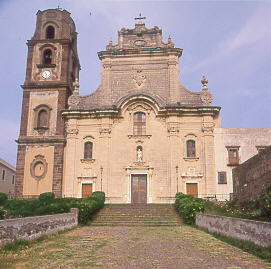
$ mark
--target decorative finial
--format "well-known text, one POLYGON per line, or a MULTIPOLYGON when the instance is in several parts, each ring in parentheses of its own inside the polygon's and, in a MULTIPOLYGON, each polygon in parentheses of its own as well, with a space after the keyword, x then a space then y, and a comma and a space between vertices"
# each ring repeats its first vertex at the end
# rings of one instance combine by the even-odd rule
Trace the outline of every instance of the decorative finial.
POLYGON ((142 17, 141 14, 140 12, 139 17, 133 18, 136 20, 141 20, 146 19, 146 17, 142 17))
POLYGON ((74 92, 74 94, 78 94, 79 92, 79 86, 80 88, 78 77, 77 79, 76 77, 75 82, 73 82, 74 92))
POLYGON ((112 44, 112 38, 110 38, 109 42, 109 46, 110 44, 112 47, 113 42, 112 44))
POLYGON ((60 2, 62 1, 59 0, 58 3, 57 10, 61 11, 63 9, 59 6, 61 5, 60 2))
POLYGON ((202 85, 202 90, 204 91, 208 91, 208 85, 207 87, 208 81, 208 80, 206 76, 203 76, 201 81, 202 85))

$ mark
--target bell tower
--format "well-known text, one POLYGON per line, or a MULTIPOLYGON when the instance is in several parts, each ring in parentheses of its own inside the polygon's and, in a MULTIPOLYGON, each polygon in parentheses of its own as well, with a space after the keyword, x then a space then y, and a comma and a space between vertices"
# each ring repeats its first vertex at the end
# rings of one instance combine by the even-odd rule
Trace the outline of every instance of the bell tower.
POLYGON ((16 170, 16 197, 22 197, 29 198, 37 196, 41 193, 46 192, 54 192, 56 196, 60 197, 62 193, 63 160, 65 143, 65 124, 60 112, 68 107, 67 103, 68 97, 73 93, 73 84, 79 76, 80 65, 77 52, 77 35, 74 22, 66 10, 54 9, 49 9, 42 11, 38 11, 37 16, 36 28, 33 37, 27 42, 28 48, 28 52, 25 83, 22 85, 23 91, 23 95, 21 121, 20 133, 18 141, 17 163, 16 170))

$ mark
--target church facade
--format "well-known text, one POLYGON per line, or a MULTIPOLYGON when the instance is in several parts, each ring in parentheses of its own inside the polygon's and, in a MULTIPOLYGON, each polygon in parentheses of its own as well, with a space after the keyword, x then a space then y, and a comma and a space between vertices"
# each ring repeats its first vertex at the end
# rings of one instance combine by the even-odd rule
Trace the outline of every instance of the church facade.
MULTIPOLYGON (((204 76, 201 81, 203 90, 196 92, 188 91, 179 80, 179 65, 182 49, 176 48, 172 40, 163 41, 162 30, 157 27, 147 28, 142 21, 137 22, 132 30, 123 28, 118 32, 118 44, 109 43, 104 51, 97 52, 101 63, 101 84, 95 92, 86 96, 79 96, 79 75, 80 65, 77 52, 75 25, 68 12, 54 9, 38 12, 36 29, 33 37, 28 42, 28 54, 26 79, 23 86, 24 91, 20 135, 18 141, 17 173, 16 178, 16 196, 28 198, 36 196, 43 192, 52 191, 59 197, 84 197, 95 191, 105 191, 107 203, 173 203, 176 192, 188 193, 200 197, 214 197, 227 200, 232 189, 231 169, 241 161, 239 141, 253 141, 244 146, 264 147, 270 144, 270 129, 253 129, 248 133, 239 129, 223 129, 220 125, 220 107, 212 105, 212 95, 208 89, 208 81, 204 76)), ((253 150, 242 156, 242 160, 250 158, 253 150)))

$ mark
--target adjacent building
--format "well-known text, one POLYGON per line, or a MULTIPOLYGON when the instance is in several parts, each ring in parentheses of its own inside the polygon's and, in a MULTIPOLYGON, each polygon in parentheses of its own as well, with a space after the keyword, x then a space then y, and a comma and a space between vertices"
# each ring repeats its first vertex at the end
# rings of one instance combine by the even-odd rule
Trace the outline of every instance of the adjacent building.
POLYGON ((4 160, 0 158, 0 192, 5 193, 11 198, 13 198, 15 194, 15 178, 16 168, 4 160))
POLYGON ((232 170, 266 148, 271 145, 271 128, 214 128, 215 148, 215 162, 217 177, 217 181, 216 198, 220 200, 230 199, 233 192, 233 181, 232 170))
POLYGON ((233 199, 239 203, 245 202, 258 196, 265 190, 269 190, 270 192, 271 186, 271 145, 258 153, 234 169, 233 170, 233 199))
POLYGON ((95 92, 86 96, 79 96, 79 74, 80 66, 77 52, 75 24, 66 10, 50 9, 38 12, 36 29, 33 37, 28 42, 28 51, 26 80, 23 86, 24 91, 20 135, 18 141, 16 197, 35 197, 43 192, 52 191, 59 197, 84 197, 95 191, 105 191, 107 203, 173 203, 176 192, 188 193, 198 197, 215 197, 222 200, 227 199, 232 191, 231 165, 236 165, 241 161, 248 159, 258 146, 266 146, 270 144, 270 129, 222 129, 220 123, 220 107, 212 104, 212 95, 208 88, 208 81, 206 77, 202 78, 200 91, 194 92, 187 89, 179 80, 180 72, 179 66, 182 53, 182 49, 176 47, 172 40, 163 41, 162 31, 159 27, 147 28, 143 21, 136 22, 133 29, 122 28, 118 33, 118 41, 116 45, 110 41, 105 50, 98 52, 98 56, 101 62, 101 84, 95 92))

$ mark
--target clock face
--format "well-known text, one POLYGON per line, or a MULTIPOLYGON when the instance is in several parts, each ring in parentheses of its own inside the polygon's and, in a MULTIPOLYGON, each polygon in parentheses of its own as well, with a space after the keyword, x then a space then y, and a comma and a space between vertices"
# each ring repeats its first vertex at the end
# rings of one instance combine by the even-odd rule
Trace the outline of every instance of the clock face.
POLYGON ((51 72, 48 70, 46 70, 42 72, 42 77, 46 79, 50 77, 51 76, 51 72))

